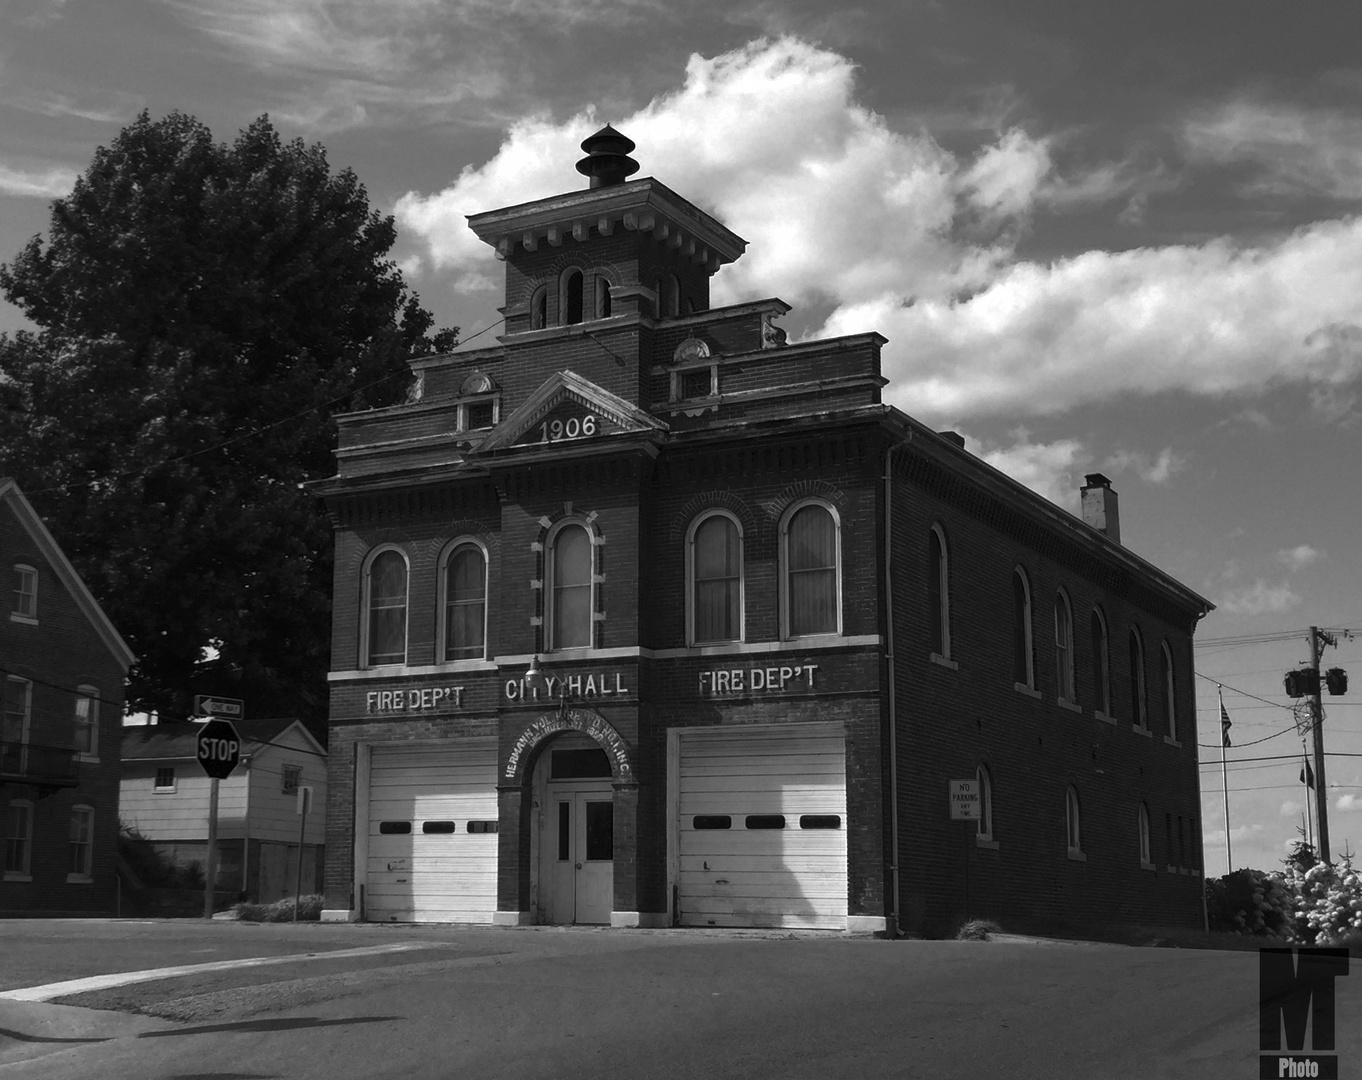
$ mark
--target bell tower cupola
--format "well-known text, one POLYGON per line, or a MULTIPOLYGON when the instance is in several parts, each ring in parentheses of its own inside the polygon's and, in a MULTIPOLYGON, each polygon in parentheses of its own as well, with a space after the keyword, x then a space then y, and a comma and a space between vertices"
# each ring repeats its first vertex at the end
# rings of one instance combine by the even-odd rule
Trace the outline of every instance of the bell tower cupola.
POLYGON ((628 155, 635 149, 635 143, 608 124, 581 143, 581 149, 589 155, 576 163, 576 170, 590 178, 590 190, 622 184, 639 169, 639 163, 628 155))

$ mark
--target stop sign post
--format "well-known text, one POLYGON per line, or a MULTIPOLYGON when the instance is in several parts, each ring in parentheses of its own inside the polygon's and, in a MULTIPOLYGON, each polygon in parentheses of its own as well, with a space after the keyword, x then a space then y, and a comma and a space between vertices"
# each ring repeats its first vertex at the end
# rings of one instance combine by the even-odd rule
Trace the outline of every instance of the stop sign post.
POLYGON ((205 876, 204 918, 212 918, 216 884, 216 852, 217 824, 220 780, 228 777, 239 763, 241 754, 241 741, 233 724, 228 720, 214 717, 202 724, 195 741, 196 757, 210 780, 210 793, 208 823, 208 839, 205 876))

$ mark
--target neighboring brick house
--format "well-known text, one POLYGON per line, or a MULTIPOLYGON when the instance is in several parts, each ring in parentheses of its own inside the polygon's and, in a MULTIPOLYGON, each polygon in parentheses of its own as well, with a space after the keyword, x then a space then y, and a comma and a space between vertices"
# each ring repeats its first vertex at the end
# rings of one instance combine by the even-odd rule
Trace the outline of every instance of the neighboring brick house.
MULTIPOLYGON (((324 810, 327 781, 326 752, 299 720, 285 718, 232 721, 242 741, 241 763, 219 786, 216 886, 219 890, 240 892, 253 901, 267 903, 295 894, 300 832, 303 827, 303 893, 317 892, 324 863, 324 810), (298 787, 311 787, 313 804, 304 823, 298 814, 298 787)), ((206 868, 210 781, 196 757, 197 723, 182 722, 125 727, 122 753, 121 820, 154 844, 158 851, 176 865, 206 868)))
POLYGON ((0 688, 4 692, 0 725, 0 808, 4 829, 3 874, 0 878, 0 916, 113 914, 117 905, 114 860, 117 848, 119 749, 126 672, 135 658, 13 480, 0 477, 0 568, 7 586, 0 600, 0 688))
POLYGON ((1119 544, 1115 496, 1104 476, 1089 476, 1081 521, 966 452, 958 435, 934 432, 883 402, 877 333, 790 345, 774 322, 790 309, 776 298, 710 309, 709 276, 744 253, 745 241, 654 179, 630 180, 632 143, 608 128, 583 143, 591 188, 472 216, 469 226, 506 261, 505 328, 499 346, 416 360, 408 403, 341 417, 337 476, 318 484, 336 523, 326 918, 777 926, 940 932, 970 913, 1017 921, 1202 923, 1191 633, 1211 605, 1119 544), (983 821, 949 821, 948 782, 964 778, 982 785, 983 821))

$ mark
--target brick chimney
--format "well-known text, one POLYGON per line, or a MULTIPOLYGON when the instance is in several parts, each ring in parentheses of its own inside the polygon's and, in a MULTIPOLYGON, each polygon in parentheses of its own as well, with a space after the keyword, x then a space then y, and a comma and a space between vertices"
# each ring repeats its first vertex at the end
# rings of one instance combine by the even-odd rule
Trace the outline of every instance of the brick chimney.
POLYGON ((1099 472, 1085 475, 1086 484, 1081 488, 1081 508, 1083 521, 1103 534, 1114 543, 1120 543, 1120 525, 1117 493, 1112 489, 1110 479, 1099 472))

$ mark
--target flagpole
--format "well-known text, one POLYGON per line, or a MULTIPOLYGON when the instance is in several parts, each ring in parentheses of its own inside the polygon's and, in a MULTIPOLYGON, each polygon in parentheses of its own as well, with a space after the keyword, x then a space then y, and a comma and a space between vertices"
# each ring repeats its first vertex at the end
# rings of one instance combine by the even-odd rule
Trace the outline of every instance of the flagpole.
MULTIPOLYGON (((1227 874, 1233 871, 1231 848, 1227 773, 1225 748, 1228 742, 1227 732, 1222 725, 1221 755, 1222 773, 1222 785, 1224 805, 1225 835, 1227 866, 1227 874)), ((1217 683, 1217 691, 1222 721, 1227 717, 1223 701, 1223 688, 1217 683)))
MULTIPOLYGON (((1313 816, 1310 804, 1311 798, 1310 778, 1304 767, 1301 773, 1304 790, 1304 798, 1307 821, 1307 841, 1312 849, 1314 849, 1314 837, 1313 816)), ((1303 742, 1302 747, 1304 763, 1308 764, 1307 752, 1303 742)))

